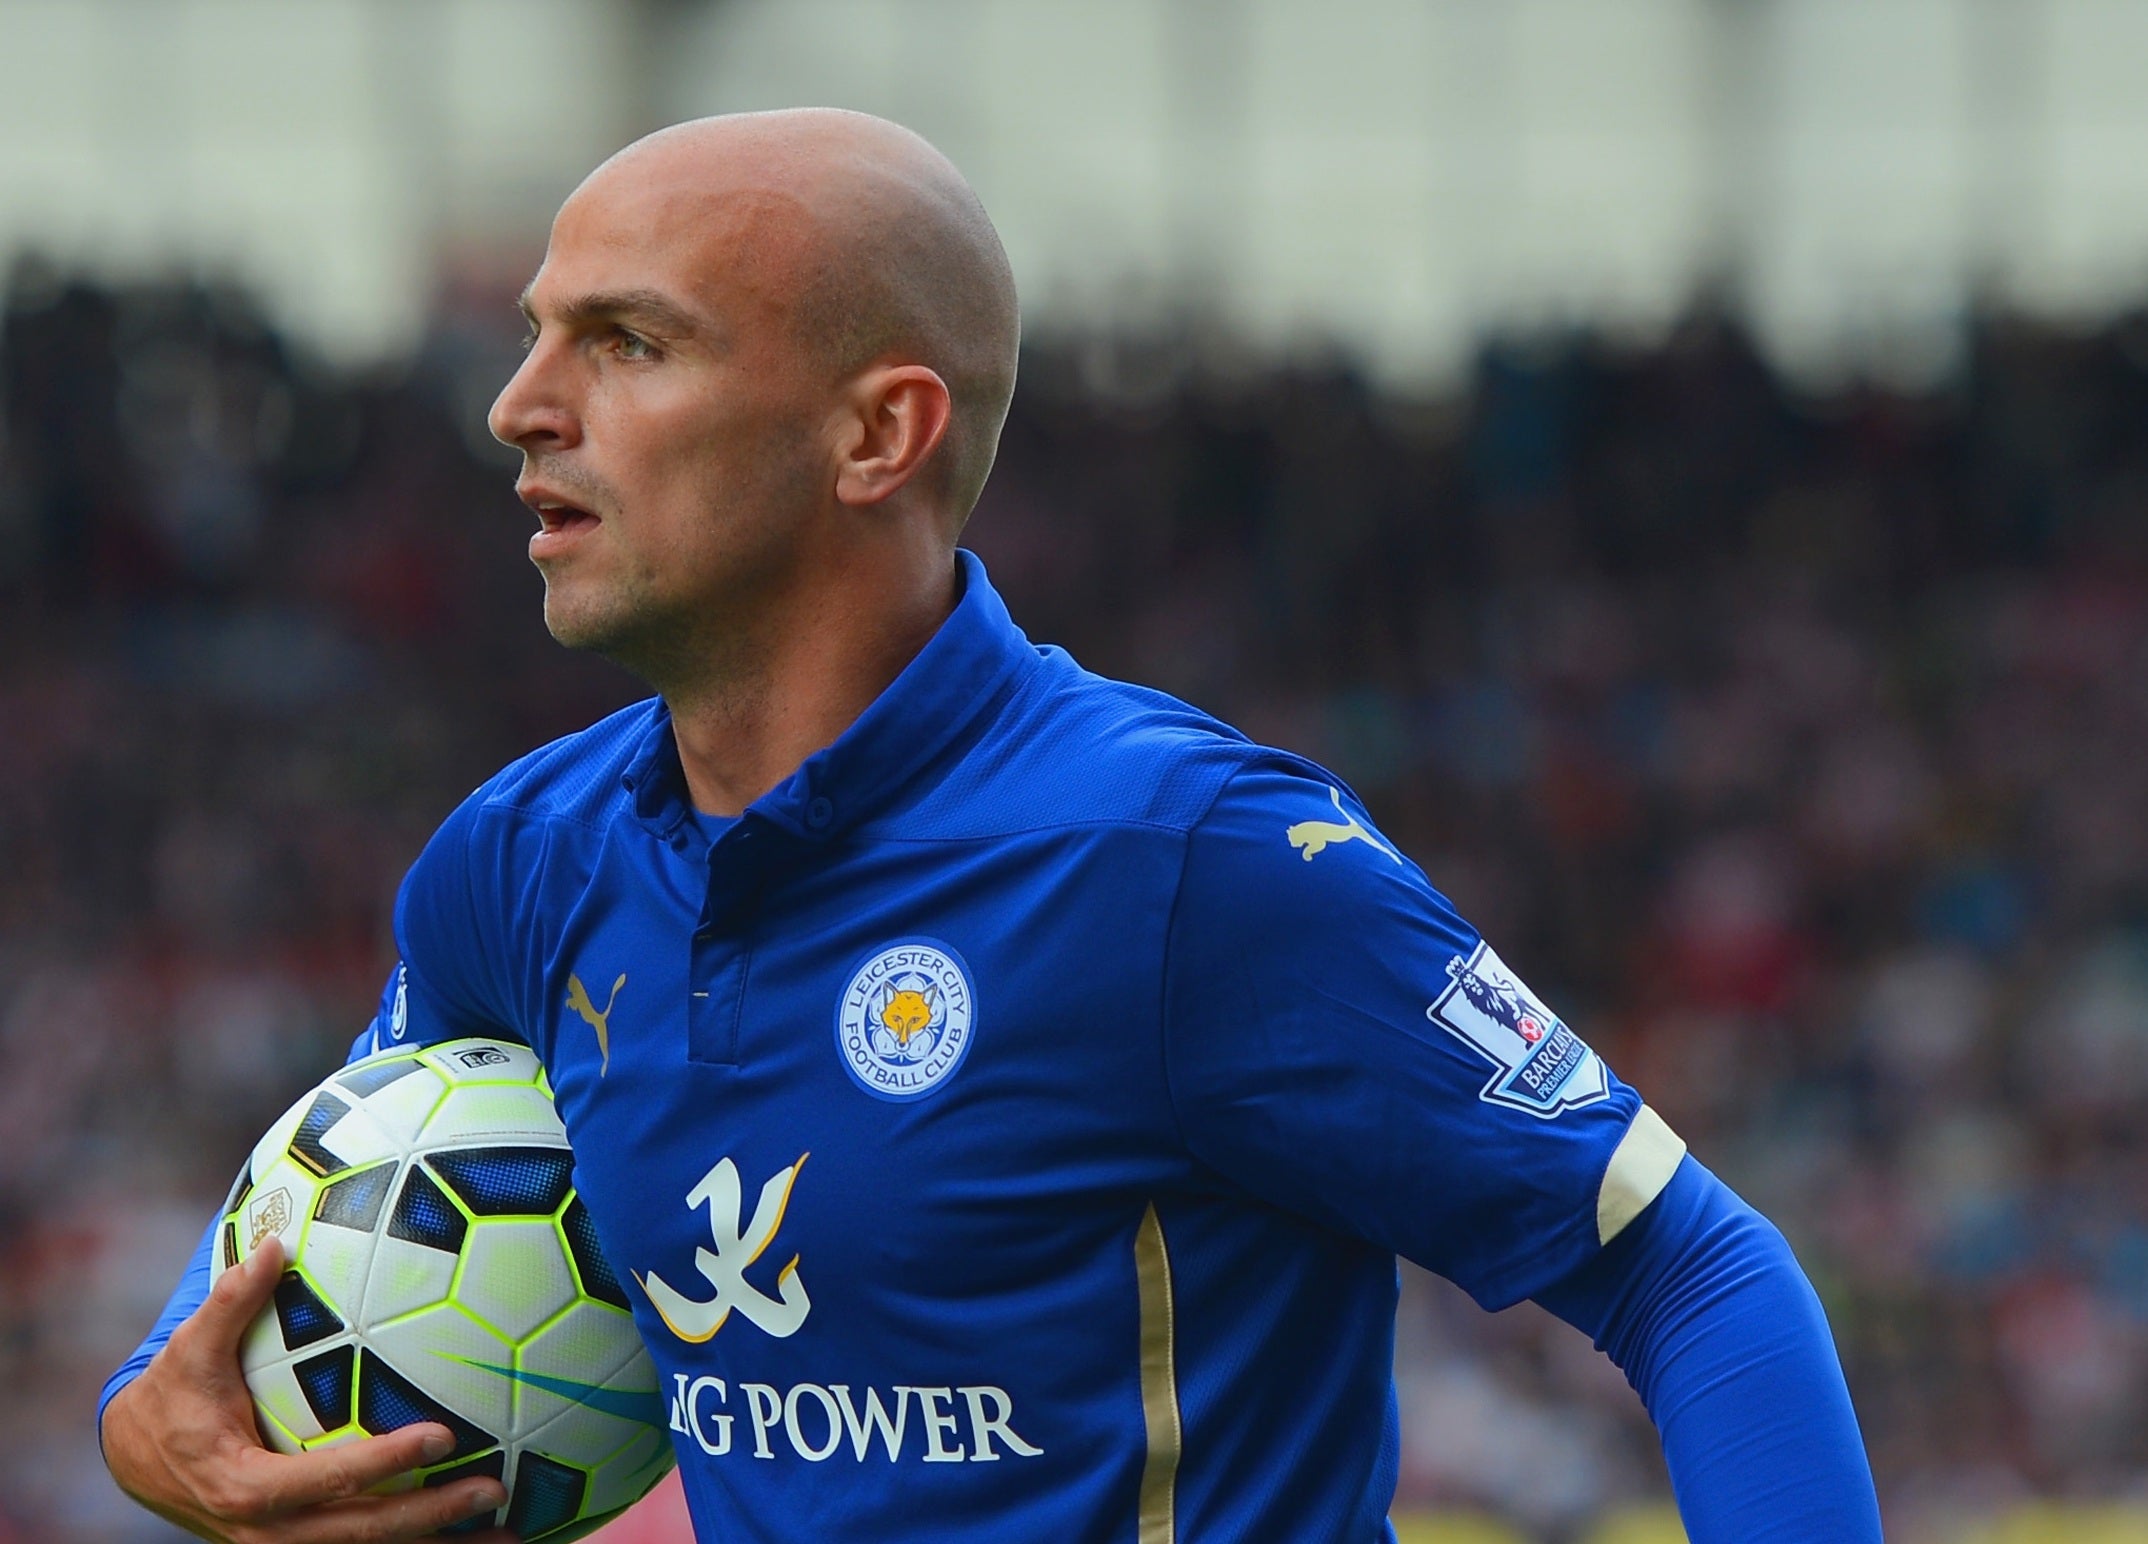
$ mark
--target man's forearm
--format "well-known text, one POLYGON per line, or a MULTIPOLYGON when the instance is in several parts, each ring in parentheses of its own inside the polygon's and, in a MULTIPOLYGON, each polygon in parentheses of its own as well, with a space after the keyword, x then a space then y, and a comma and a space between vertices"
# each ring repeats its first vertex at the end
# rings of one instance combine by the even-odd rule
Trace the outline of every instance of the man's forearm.
POLYGON ((218 1220, 213 1218, 154 1326, 137 1350, 107 1379, 96 1406, 96 1418, 101 1442, 105 1409, 117 1393, 135 1379, 169 1340, 174 1330, 200 1307, 209 1293, 211 1256, 218 1220))
POLYGON ((1593 1262, 1538 1298, 1547 1308, 1586 1332, 1624 1370, 1657 1424, 1682 1517, 1695 1544, 1880 1544, 1881 1526, 1871 1472, 1829 1328, 1816 1296, 1780 1232, 1690 1157, 1660 1197, 1593 1262))
MULTIPOLYGON (((170 1338, 174 1330, 200 1307, 210 1293, 212 1252, 220 1216, 212 1216, 203 1236, 189 1260, 163 1310, 141 1345, 109 1378, 101 1391, 95 1412, 101 1441, 104 1412, 115 1395, 137 1377, 170 1338)), ((371 1026, 355 1038, 346 1056, 346 1065, 361 1059, 374 1050, 371 1026)))

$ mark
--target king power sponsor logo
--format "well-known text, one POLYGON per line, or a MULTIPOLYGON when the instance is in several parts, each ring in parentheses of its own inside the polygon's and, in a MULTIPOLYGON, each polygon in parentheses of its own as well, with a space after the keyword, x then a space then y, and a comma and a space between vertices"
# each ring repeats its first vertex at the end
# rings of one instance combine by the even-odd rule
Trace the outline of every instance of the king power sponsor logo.
POLYGON ((737 1167, 728 1156, 713 1166, 686 1199, 690 1208, 708 1207, 712 1249, 696 1249, 695 1266, 714 1294, 706 1299, 694 1299, 671 1286, 652 1270, 635 1276, 667 1327, 680 1339, 695 1344, 706 1342, 725 1324, 733 1310, 770 1336, 786 1339, 802 1327, 811 1309, 810 1297, 798 1274, 799 1257, 794 1254, 778 1275, 776 1296, 764 1294, 745 1281, 743 1271, 761 1257, 780 1228, 795 1181, 809 1154, 805 1154, 763 1184, 750 1220, 741 1226, 743 1190, 737 1167))
POLYGON ((722 1378, 675 1373, 670 1401, 669 1430, 691 1439, 707 1456, 775 1460, 780 1445, 807 1462, 819 1463, 846 1454, 854 1463, 921 1461, 927 1463, 994 1462, 1004 1457, 1035 1458, 1044 1451, 1014 1431, 1012 1398, 996 1386, 899 1386, 858 1390, 847 1384, 798 1383, 786 1390, 770 1384, 740 1381, 734 1388, 722 1378))

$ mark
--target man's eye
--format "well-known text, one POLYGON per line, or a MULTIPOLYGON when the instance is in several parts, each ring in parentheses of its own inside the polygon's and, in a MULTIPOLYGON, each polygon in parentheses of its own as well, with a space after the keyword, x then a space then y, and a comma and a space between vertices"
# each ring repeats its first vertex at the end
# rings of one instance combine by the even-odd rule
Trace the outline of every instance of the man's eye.
POLYGON ((617 334, 617 348, 621 357, 631 360, 644 360, 656 357, 656 350, 648 340, 621 328, 617 334))

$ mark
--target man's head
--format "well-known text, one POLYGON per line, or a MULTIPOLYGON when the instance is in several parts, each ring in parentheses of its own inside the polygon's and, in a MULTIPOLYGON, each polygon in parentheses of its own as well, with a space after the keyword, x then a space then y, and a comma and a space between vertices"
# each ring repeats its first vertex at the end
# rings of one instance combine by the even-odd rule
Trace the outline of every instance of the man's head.
POLYGON ((878 570, 897 583, 939 568, 986 479, 1013 387, 1018 326, 1011 271, 983 208, 953 165, 909 130, 861 114, 818 109, 700 119, 646 137, 597 168, 558 212, 543 265, 524 296, 533 332, 528 357, 492 408, 492 432, 526 455, 519 489, 544 524, 530 549, 547 582, 546 621, 561 642, 606 651, 657 682, 728 663, 709 655, 759 646, 755 634, 811 600, 829 576, 878 570))

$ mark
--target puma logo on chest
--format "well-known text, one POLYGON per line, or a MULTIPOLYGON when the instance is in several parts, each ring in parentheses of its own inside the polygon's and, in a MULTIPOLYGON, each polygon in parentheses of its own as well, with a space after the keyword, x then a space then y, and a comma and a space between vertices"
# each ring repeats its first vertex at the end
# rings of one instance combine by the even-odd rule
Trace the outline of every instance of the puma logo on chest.
POLYGON ((600 1077, 607 1075, 609 1059, 608 1019, 620 991, 627 982, 627 974, 621 973, 612 985, 609 998, 602 1012, 598 1011, 578 975, 570 974, 566 1004, 595 1031, 601 1057, 600 1077))

